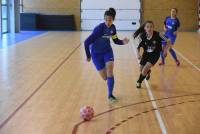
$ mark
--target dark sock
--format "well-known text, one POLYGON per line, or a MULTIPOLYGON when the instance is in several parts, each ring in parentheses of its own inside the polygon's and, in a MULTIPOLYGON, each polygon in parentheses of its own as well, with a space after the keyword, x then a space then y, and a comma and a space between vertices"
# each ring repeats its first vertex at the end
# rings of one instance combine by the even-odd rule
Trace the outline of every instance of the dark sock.
POLYGON ((143 83, 142 82, 145 78, 147 76, 143 76, 141 73, 137 82, 139 83, 143 83))
POLYGON ((165 63, 165 58, 162 50, 160 54, 162 62, 164 65, 165 63))
POLYGON ((113 96, 112 91, 113 93, 114 83, 114 77, 107 77, 107 82, 108 92, 108 96, 113 96))
POLYGON ((177 61, 177 57, 175 51, 171 48, 170 47, 169 51, 171 54, 174 60, 177 61))
POLYGON ((150 70, 146 73, 149 74, 151 73, 151 69, 148 69, 150 70))

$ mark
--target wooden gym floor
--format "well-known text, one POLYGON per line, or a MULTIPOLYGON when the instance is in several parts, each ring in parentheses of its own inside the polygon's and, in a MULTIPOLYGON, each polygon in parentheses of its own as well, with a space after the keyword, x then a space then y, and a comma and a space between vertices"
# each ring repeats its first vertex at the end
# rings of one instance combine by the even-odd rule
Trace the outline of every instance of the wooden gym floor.
MULTIPOLYGON (((112 45, 115 56, 115 66, 114 70, 115 76, 115 94, 119 99, 118 103, 112 104, 108 102, 106 84, 99 76, 92 63, 86 63, 83 43, 84 39, 88 36, 89 32, 48 32, 21 42, 16 45, 0 49, 0 134, 107 134, 111 133, 116 134, 158 134, 162 133, 175 134, 200 134, 200 128, 199 126, 200 122, 200 35, 197 33, 179 33, 175 46, 176 53, 181 63, 181 67, 177 67, 169 53, 167 57, 166 65, 162 67, 155 65, 152 70, 152 76, 150 80, 143 83, 143 88, 139 90, 134 87, 139 74, 139 68, 135 53, 135 45, 132 40, 128 45, 122 46, 112 45), (89 122, 82 122, 79 113, 80 108, 85 105, 93 106, 95 113, 95 118, 89 122)), ((127 37, 131 38, 132 32, 118 32, 119 38, 127 37)))

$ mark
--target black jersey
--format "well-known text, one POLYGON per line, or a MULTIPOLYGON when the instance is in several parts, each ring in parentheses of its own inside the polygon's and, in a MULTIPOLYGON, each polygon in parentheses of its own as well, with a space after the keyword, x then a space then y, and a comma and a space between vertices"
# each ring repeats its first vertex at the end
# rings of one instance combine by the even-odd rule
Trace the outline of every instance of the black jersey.
POLYGON ((162 42, 166 42, 167 40, 167 38, 163 36, 163 35, 156 31, 155 32, 154 30, 153 35, 149 40, 147 37, 146 33, 144 33, 140 34, 139 38, 140 42, 138 48, 142 47, 144 50, 144 52, 151 53, 160 53, 161 50, 162 52, 162 42))

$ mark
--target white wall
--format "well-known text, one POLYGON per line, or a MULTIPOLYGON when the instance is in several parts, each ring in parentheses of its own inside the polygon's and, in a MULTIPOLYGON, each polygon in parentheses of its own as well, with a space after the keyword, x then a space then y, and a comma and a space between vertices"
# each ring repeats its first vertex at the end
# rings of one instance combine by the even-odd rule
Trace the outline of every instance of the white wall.
POLYGON ((116 26, 118 30, 133 30, 137 29, 140 25, 140 10, 141 6, 140 4, 140 0, 97 0, 99 1, 93 0, 82 0, 81 5, 81 29, 84 30, 92 30, 95 26, 104 21, 104 14, 105 10, 111 7, 115 8, 117 13, 115 22, 114 23, 116 26), (132 22, 136 22, 136 25, 132 25, 132 22))

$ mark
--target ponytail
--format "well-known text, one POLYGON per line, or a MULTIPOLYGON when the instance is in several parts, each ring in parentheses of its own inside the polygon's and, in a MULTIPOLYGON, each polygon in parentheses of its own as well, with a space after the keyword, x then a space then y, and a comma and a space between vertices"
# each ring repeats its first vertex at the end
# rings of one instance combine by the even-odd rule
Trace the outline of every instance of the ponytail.
POLYGON ((139 36, 137 35, 141 35, 140 34, 145 32, 144 27, 145 27, 145 23, 143 24, 137 29, 133 35, 134 39, 139 36))
POLYGON ((105 11, 104 16, 104 17, 107 16, 111 16, 113 19, 114 21, 116 14, 116 10, 113 8, 109 8, 109 9, 105 11))

